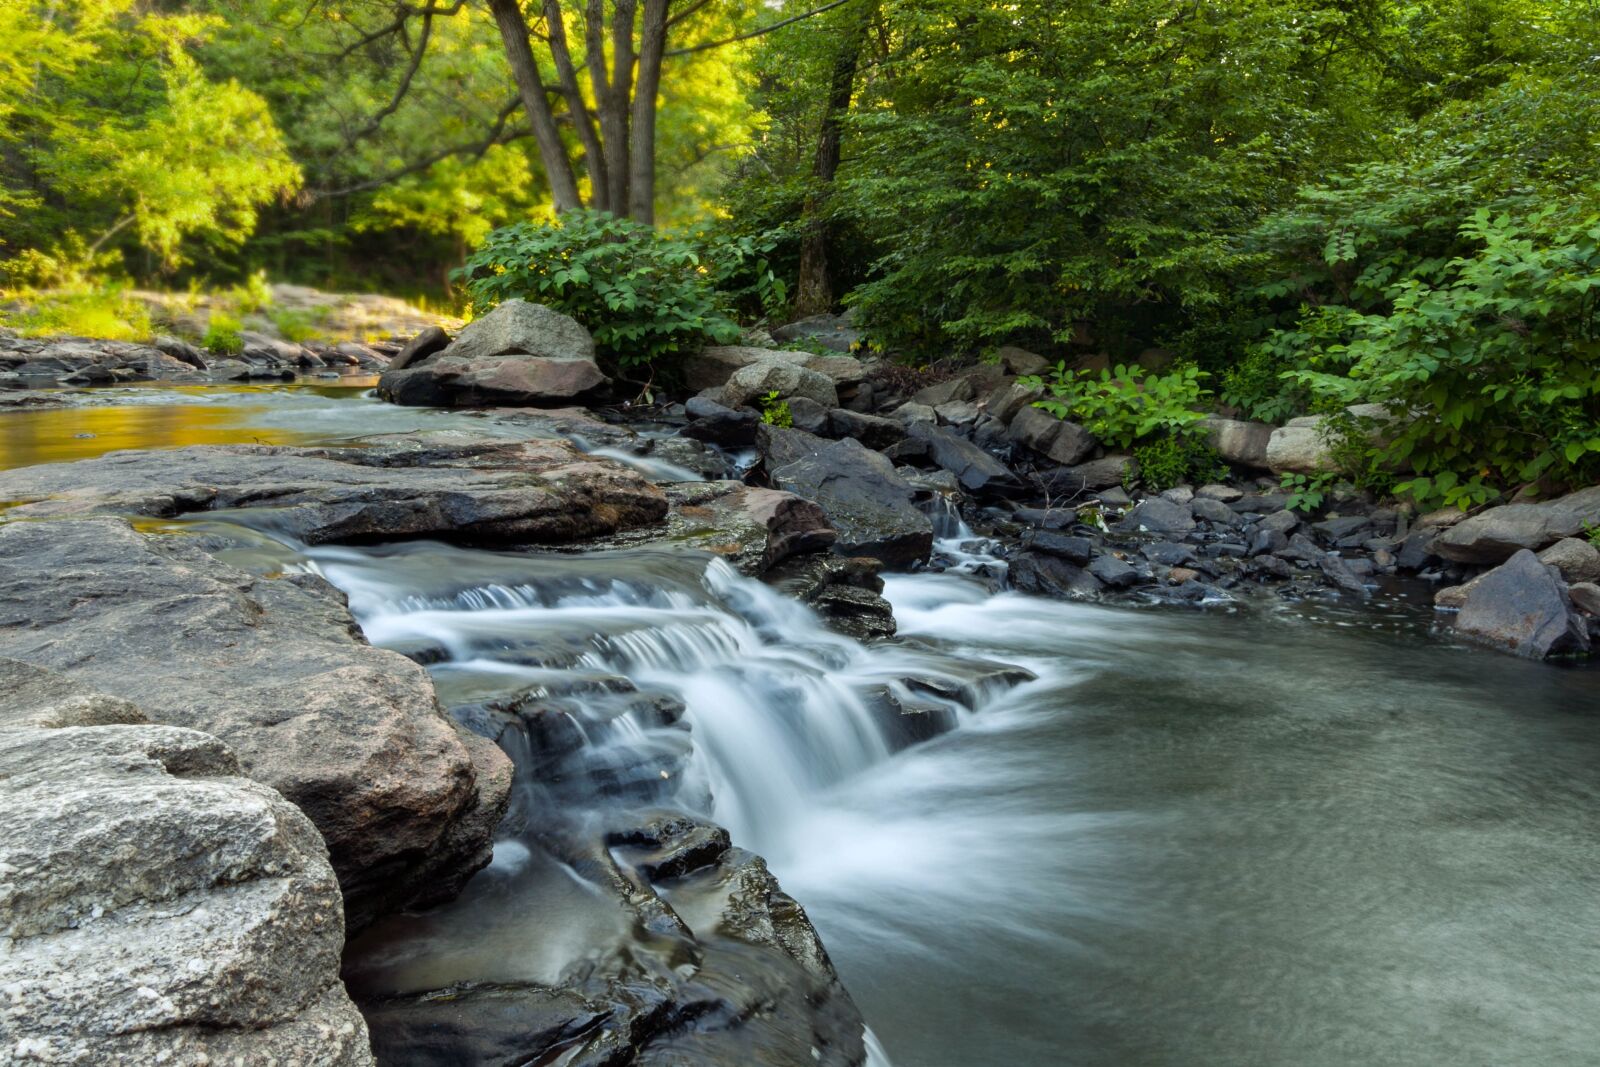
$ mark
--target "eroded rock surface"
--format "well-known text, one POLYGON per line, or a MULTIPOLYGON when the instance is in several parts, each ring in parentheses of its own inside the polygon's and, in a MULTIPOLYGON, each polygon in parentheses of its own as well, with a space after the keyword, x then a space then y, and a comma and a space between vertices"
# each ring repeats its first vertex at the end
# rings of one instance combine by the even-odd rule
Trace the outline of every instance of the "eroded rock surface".
POLYGON ((171 1063, 297 1063, 310 1067, 363 1067, 373 1063, 366 1027, 338 979, 344 931, 339 890, 322 841, 309 821, 273 789, 243 777, 232 751, 216 738, 194 730, 148 724, 140 708, 24 663, 0 658, 0 804, 7 814, 0 824, 0 1061, 90 1066, 171 1063))
POLYGON ((246 775, 275 788, 309 816, 326 841, 355 927, 382 912, 446 898, 489 859, 490 836, 505 804, 510 772, 503 753, 480 739, 462 735, 442 713, 424 670, 398 653, 372 648, 360 638, 341 594, 315 575, 260 578, 225 565, 181 536, 143 536, 118 519, 11 523, 0 527, 0 655, 61 672, 89 686, 136 703, 155 722, 203 731, 227 742, 246 775))

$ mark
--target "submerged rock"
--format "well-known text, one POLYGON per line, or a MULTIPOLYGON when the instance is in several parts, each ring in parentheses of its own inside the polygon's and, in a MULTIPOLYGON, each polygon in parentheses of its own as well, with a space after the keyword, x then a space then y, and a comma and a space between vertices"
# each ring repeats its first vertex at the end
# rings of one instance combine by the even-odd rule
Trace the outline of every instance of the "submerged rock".
POLYGON ((355 927, 384 912, 445 899, 489 859, 489 837, 505 806, 510 764, 492 744, 459 732, 440 709, 426 673, 409 659, 362 642, 341 594, 315 575, 259 578, 227 566, 180 536, 148 537, 115 519, 82 521, 12 522, 0 527, 0 655, 68 674, 72 679, 138 704, 153 722, 203 731, 227 743, 246 775, 278 790, 311 818, 327 843, 355 927))
POLYGON ((272 788, 244 778, 233 754, 219 739, 194 730, 149 724, 138 706, 79 686, 60 674, 0 658, 0 805, 8 814, 0 823, 0 933, 7 939, 0 969, 0 1036, 6 1061, 99 1066, 108 1064, 299 1063, 309 1067, 364 1067, 373 1063, 365 1025, 338 979, 344 936, 339 890, 322 841, 309 821, 272 788))

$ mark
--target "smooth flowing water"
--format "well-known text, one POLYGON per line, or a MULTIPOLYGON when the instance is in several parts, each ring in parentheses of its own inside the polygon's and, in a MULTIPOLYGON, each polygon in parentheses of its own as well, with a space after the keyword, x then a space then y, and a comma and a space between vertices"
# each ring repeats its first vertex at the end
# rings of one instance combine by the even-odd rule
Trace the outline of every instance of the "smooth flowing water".
POLYGON ((886 1054, 899 1067, 1099 1065, 1600 1064, 1600 675, 1456 648, 1428 633, 1425 616, 1403 600, 1203 612, 1135 610, 1047 601, 993 590, 1002 566, 973 545, 943 545, 956 570, 888 580, 902 636, 870 647, 825 631, 807 609, 692 552, 486 553, 430 544, 305 550, 296 557, 343 588, 370 639, 430 661, 443 700, 465 713, 534 689, 561 710, 548 729, 504 734, 522 781, 493 863, 457 902, 382 931, 348 974, 356 989, 435 988, 463 978, 549 980, 629 935, 615 910, 568 869, 527 845, 526 825, 552 796, 575 808, 670 800, 708 813, 762 855, 809 912, 886 1054), (883 693, 943 716, 950 731, 913 747, 884 724, 883 693), (682 721, 660 710, 674 698, 685 706, 682 721))

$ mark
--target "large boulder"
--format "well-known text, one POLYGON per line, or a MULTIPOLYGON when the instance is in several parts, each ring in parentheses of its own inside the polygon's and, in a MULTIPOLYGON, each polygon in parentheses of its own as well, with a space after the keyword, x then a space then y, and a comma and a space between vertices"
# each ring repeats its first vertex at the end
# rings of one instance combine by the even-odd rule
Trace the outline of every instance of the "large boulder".
POLYGON ((828 410, 840 406, 835 382, 825 374, 810 369, 797 362, 779 358, 769 358, 745 365, 736 371, 722 388, 721 403, 730 408, 760 405, 764 399, 773 394, 784 400, 802 398, 814 401, 828 410))
POLYGON ((1457 632, 1470 640, 1524 657, 1541 660, 1551 655, 1585 653, 1590 649, 1587 627, 1575 609, 1558 568, 1540 561, 1533 552, 1525 549, 1517 551, 1508 561, 1471 583, 1454 625, 1457 632))
POLYGON ((296 1063, 309 1067, 365 1067, 373 1063, 365 1023, 338 980, 344 935, 339 888, 322 841, 308 819, 271 788, 243 777, 233 753, 212 735, 148 722, 139 707, 77 685, 60 674, 0 658, 0 810, 0 934, 6 947, 0 954, 0 1044, 6 1061, 78 1065, 296 1063))
POLYGON ((1565 538, 1539 553, 1540 561, 1556 566, 1568 583, 1600 582, 1600 549, 1585 539, 1565 538))
POLYGON ((691 389, 698 391, 723 387, 741 369, 757 364, 775 361, 794 364, 823 375, 839 386, 853 385, 865 379, 865 367, 856 357, 832 353, 821 354, 805 351, 780 350, 743 346, 711 346, 685 358, 683 364, 685 383, 691 389))
POLYGON ((1586 528, 1600 524, 1600 487, 1592 487, 1549 502, 1528 504, 1511 504, 1491 508, 1462 520, 1438 535, 1430 545, 1435 554, 1452 561, 1471 563, 1495 563, 1506 559, 1521 549, 1539 550, 1560 540, 1582 534, 1586 528))
POLYGON ((610 382, 596 364, 593 340, 586 329, 570 317, 543 306, 513 298, 465 327, 451 344, 438 353, 386 371, 379 379, 379 395, 398 404, 437 406, 562 406, 603 394, 610 382))
POLYGON ((666 513, 666 497, 639 474, 610 460, 588 457, 561 440, 503 441, 442 434, 401 436, 362 448, 321 449, 271 446, 203 446, 167 451, 115 452, 73 463, 51 464, 0 472, 0 499, 31 502, 12 509, 11 517, 38 518, 114 513, 167 517, 198 511, 237 509, 241 518, 311 543, 393 540, 428 537, 479 544, 573 541, 659 521, 666 513))
POLYGON ((1271 431, 1265 451, 1265 466, 1275 473, 1317 473, 1337 470, 1337 466, 1323 431, 1324 416, 1308 416, 1291 420, 1286 424, 1271 431))
POLYGON ((1229 419, 1209 415, 1202 424, 1211 446, 1229 463, 1259 469, 1268 469, 1267 449, 1275 428, 1269 424, 1229 419))
POLYGON ((820 314, 778 327, 772 331, 772 337, 779 342, 810 341, 828 349, 840 352, 850 352, 859 348, 863 339, 862 334, 854 328, 849 315, 820 314))
POLYGON ((933 535, 931 520, 915 504, 916 490, 895 472, 893 461, 851 439, 828 441, 800 431, 765 428, 762 445, 769 476, 775 486, 819 503, 838 534, 834 549, 842 555, 874 557, 889 566, 907 566, 927 559, 931 552, 933 535))
POLYGON ((489 858, 490 835, 506 804, 510 764, 494 745, 458 731, 441 710, 425 670, 405 657, 364 643, 340 593, 318 577, 302 573, 264 579, 223 564, 185 536, 144 536, 119 519, 74 520, 0 525, 0 655, 57 671, 103 692, 134 702, 155 722, 202 731, 221 739, 236 753, 245 774, 276 789, 308 815, 327 843, 355 927, 380 913, 448 898, 489 858))
POLYGON ((1080 463, 1092 453, 1098 443, 1092 434, 1078 424, 1060 419, 1045 410, 1026 405, 1016 413, 1007 430, 1008 439, 1062 466, 1072 466, 1080 463))
POLYGON ((963 491, 981 497, 1011 497, 1019 495, 1027 488, 1025 483, 995 457, 973 443, 945 429, 925 423, 913 423, 908 428, 909 436, 927 444, 929 457, 938 466, 954 475, 963 491))

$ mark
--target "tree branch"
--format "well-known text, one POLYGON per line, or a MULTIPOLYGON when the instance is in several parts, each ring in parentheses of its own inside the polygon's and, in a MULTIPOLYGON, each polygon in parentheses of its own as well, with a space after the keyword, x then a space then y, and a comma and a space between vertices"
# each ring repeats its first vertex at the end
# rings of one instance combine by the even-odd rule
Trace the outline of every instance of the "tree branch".
POLYGON ((378 188, 408 175, 420 172, 447 158, 464 155, 479 159, 492 147, 530 136, 532 131, 528 129, 507 130, 506 126, 522 105, 520 95, 507 103, 483 139, 465 144, 451 146, 431 153, 384 175, 352 185, 333 189, 313 189, 306 192, 312 201, 345 196, 378 188))
POLYGON ((775 23, 748 31, 725 39, 667 51, 663 54, 667 57, 683 56, 713 49, 755 38, 824 13, 850 2, 852 0, 831 0, 833 1, 817 8, 775 23))

